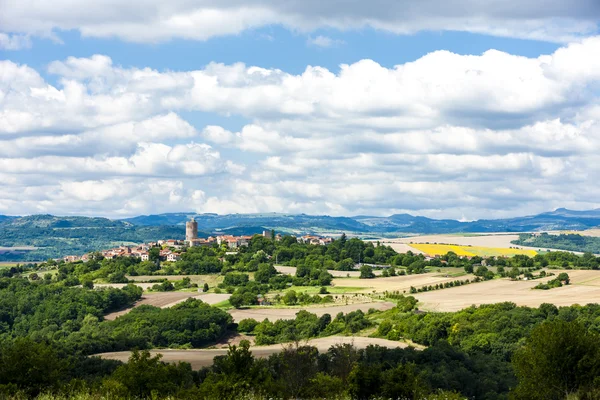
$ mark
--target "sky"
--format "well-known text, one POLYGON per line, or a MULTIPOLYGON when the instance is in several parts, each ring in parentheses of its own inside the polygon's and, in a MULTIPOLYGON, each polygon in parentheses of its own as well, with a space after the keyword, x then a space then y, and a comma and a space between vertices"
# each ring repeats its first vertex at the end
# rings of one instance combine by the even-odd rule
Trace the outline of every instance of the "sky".
POLYGON ((399 213, 465 220, 528 215, 560 208, 583 209, 600 208, 600 3, 596 0, 527 0, 370 0, 287 0, 169 0, 94 0, 0 0, 0 215, 40 214, 104 216, 114 218, 169 212, 253 213, 260 212, 384 216, 399 213))

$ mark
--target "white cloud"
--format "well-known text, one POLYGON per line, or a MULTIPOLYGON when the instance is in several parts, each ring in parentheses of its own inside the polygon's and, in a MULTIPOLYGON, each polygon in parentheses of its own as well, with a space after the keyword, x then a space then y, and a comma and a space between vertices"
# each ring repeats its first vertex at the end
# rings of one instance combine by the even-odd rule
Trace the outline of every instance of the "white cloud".
POLYGON ((567 42, 597 32, 597 22, 600 18, 600 4, 589 0, 575 0, 568 2, 549 2, 545 0, 531 0, 525 3, 512 0, 499 2, 490 0, 481 1, 459 0, 455 1, 427 0, 416 2, 385 0, 362 2, 339 0, 324 2, 320 0, 289 1, 261 0, 250 2, 238 0, 217 1, 211 0, 174 0, 167 2, 156 0, 117 2, 110 0, 100 0, 89 2, 58 0, 51 2, 40 2, 33 0, 20 0, 18 6, 12 0, 1 0, 0 5, 0 26, 4 31, 52 37, 60 30, 79 30, 83 36, 98 37, 116 37, 128 41, 152 43, 176 38, 204 40, 217 36, 238 34, 246 30, 277 24, 299 32, 310 32, 320 28, 330 28, 344 30, 368 27, 400 34, 409 34, 424 30, 444 30, 465 31, 504 36, 567 42))
POLYGON ((313 38, 311 36, 307 41, 307 45, 323 48, 327 48, 339 46, 345 43, 343 40, 335 39, 325 36, 319 35, 313 38))
POLYGON ((0 212, 15 214, 34 212, 74 212, 117 216, 193 209, 200 212, 257 212, 270 211, 343 214, 389 214, 400 211, 467 219, 532 213, 561 206, 592 208, 600 194, 594 179, 600 174, 596 156, 600 150, 600 102, 598 98, 600 38, 592 37, 537 58, 521 57, 493 50, 477 56, 465 56, 439 50, 414 61, 387 68, 372 60, 362 60, 334 71, 310 65, 300 74, 240 64, 211 64, 200 70, 175 72, 117 66, 109 57, 98 55, 53 62, 48 67, 58 83, 50 84, 34 68, 0 60, 0 179, 4 185, 0 195, 0 212), (194 126, 182 117, 200 110, 205 125, 194 126), (226 119, 229 115, 246 121, 240 126, 226 119))
POLYGON ((0 49, 9 50, 19 50, 29 48, 31 47, 31 41, 29 36, 27 35, 12 34, 8 34, 0 32, 0 49))

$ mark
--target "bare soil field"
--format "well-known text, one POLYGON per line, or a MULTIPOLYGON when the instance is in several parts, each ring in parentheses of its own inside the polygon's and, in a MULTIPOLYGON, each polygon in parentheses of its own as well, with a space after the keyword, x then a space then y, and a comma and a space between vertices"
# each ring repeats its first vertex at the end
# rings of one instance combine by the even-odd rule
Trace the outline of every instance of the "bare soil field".
MULTIPOLYGON (((128 285, 124 283, 107 283, 105 284, 99 283, 94 285, 95 288, 114 288, 121 289, 126 286, 128 285)), ((136 282, 133 284, 140 287, 145 291, 149 289, 154 285, 157 283, 150 283, 136 282)))
MULTIPOLYGON (((166 362, 176 363, 181 361, 190 363, 195 370, 212 365, 214 357, 227 354, 227 348, 219 349, 207 349, 173 350, 168 349, 160 350, 151 350, 151 355, 162 354, 162 360, 166 362)), ((369 345, 377 345, 390 348, 407 347, 406 343, 377 338, 355 337, 332 336, 330 337, 313 339, 299 344, 308 344, 317 347, 320 352, 325 352, 332 346, 339 344, 351 344, 360 349, 365 348, 369 345)), ((281 351, 291 344, 275 344, 277 345, 250 347, 254 357, 266 358, 273 354, 281 351)), ((120 352, 103 353, 95 355, 102 358, 123 361, 127 361, 132 353, 128 351, 120 352)))
POLYGON ((169 281, 181 281, 184 277, 190 278, 190 282, 200 284, 208 283, 211 287, 223 281, 223 276, 216 274, 211 274, 209 275, 153 275, 127 276, 127 278, 136 282, 145 282, 161 280, 165 279, 169 281))
POLYGON ((319 317, 325 314, 329 314, 334 318, 338 313, 342 312, 345 314, 354 311, 361 310, 366 313, 371 308, 382 311, 388 310, 394 307, 396 303, 375 301, 374 302, 362 303, 357 304, 339 305, 320 306, 297 308, 281 308, 267 307, 240 309, 234 309, 229 311, 236 323, 247 318, 251 318, 260 321, 267 319, 274 321, 282 319, 294 319, 297 313, 301 310, 305 310, 311 313, 315 314, 319 317))
MULTIPOLYGON (((341 277, 339 278, 348 277, 353 277, 358 278, 360 275, 360 271, 349 271, 327 270, 334 277, 341 277)), ((296 267, 284 266, 275 266, 276 270, 281 273, 287 275, 295 275, 296 271, 296 267)), ((382 270, 378 269, 374 269, 373 272, 376 276, 381 275, 382 270)))
POLYGON ((198 292, 159 292, 157 293, 150 293, 144 294, 141 300, 135 303, 133 307, 123 310, 111 313, 104 316, 105 320, 113 320, 122 315, 126 314, 134 308, 143 305, 151 305, 156 307, 165 308, 169 307, 186 300, 189 298, 195 298, 206 302, 209 304, 215 304, 226 300, 231 296, 228 294, 216 294, 212 293, 204 294, 198 294, 198 292))
POLYGON ((554 277, 531 281, 511 281, 507 279, 500 279, 430 292, 413 294, 420 301, 419 308, 429 311, 457 311, 473 305, 489 304, 503 302, 513 302, 520 306, 538 307, 543 303, 549 303, 559 306, 569 306, 575 304, 584 305, 590 303, 600 303, 600 271, 550 270, 557 275, 561 272, 567 272, 571 280, 571 284, 563 287, 546 290, 536 290, 532 288, 538 284, 547 281, 554 277))
POLYGON ((411 286, 418 288, 426 286, 458 280, 472 279, 475 276, 468 274, 458 277, 445 276, 447 274, 436 272, 422 274, 408 275, 389 277, 382 277, 371 279, 342 279, 344 278, 333 279, 332 285, 336 287, 342 287, 347 286, 354 287, 359 286, 367 288, 361 292, 371 292, 374 290, 377 292, 392 291, 409 292, 411 286))

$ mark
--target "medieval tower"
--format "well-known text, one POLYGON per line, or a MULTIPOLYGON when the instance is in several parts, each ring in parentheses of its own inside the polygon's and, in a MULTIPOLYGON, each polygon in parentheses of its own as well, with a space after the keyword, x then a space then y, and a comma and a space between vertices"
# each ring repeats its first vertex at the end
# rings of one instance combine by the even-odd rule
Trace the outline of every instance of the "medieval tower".
POLYGON ((186 241, 190 242, 191 241, 198 238, 198 224, 193 217, 191 220, 187 222, 186 223, 186 241))

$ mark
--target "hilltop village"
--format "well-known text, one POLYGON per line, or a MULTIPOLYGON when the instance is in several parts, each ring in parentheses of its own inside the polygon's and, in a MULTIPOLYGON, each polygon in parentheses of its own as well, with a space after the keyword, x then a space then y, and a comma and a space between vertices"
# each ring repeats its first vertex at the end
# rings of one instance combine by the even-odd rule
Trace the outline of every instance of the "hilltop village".
MULTIPOLYGON (((186 235, 185 240, 173 239, 163 239, 134 246, 121 246, 109 249, 99 251, 104 258, 112 259, 119 257, 136 257, 144 261, 150 260, 150 253, 151 249, 155 248, 159 249, 159 258, 163 261, 175 262, 180 260, 181 254, 186 248, 200 246, 226 245, 229 249, 234 250, 240 247, 248 246, 253 236, 251 235, 236 236, 230 235, 218 235, 201 238, 198 237, 198 224, 193 217, 190 221, 186 222, 186 235)), ((316 245, 327 245, 333 242, 334 238, 310 235, 296 237, 299 242, 316 245)), ((83 255, 69 255, 62 258, 65 262, 89 261, 90 254, 83 255)), ((262 232, 262 236, 271 238, 277 241, 283 239, 281 234, 276 234, 272 231, 266 230, 262 232)))

